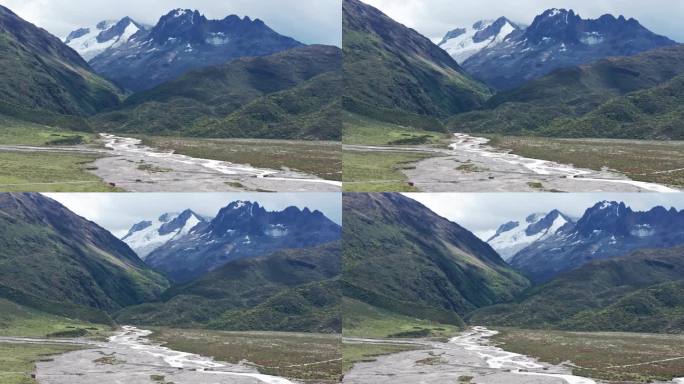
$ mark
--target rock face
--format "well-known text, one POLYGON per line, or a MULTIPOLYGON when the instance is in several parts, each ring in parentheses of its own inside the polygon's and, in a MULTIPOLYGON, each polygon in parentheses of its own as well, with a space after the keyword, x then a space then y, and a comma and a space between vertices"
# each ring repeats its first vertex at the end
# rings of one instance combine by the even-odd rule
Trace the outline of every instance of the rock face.
POLYGON ((464 62, 469 58, 483 50, 493 48, 501 43, 515 33, 520 33, 521 29, 517 24, 512 22, 503 16, 495 20, 482 20, 475 23, 470 28, 458 28, 448 32, 438 45, 447 52, 460 64, 464 62))
POLYGON ((70 33, 64 41, 68 45, 75 50, 88 62, 103 52, 108 49, 118 47, 126 43, 135 35, 139 32, 147 30, 147 27, 139 23, 128 17, 125 17, 118 21, 102 21, 94 26, 88 27, 80 28, 70 33))
POLYGON ((163 272, 176 282, 186 282, 215 269, 231 261, 265 255, 282 249, 311 247, 340 239, 342 228, 318 211, 302 210, 294 206, 278 212, 268 212, 257 203, 237 201, 220 210, 213 220, 197 225, 186 235, 168 242, 151 253, 145 260, 149 265, 163 272))
POLYGON ((167 213, 162 215, 154 221, 142 221, 132 226, 128 233, 122 238, 136 253, 143 260, 153 251, 168 242, 183 237, 198 224, 206 221, 203 217, 190 210, 186 210, 181 213, 167 213))
POLYGON ((551 279, 562 272, 575 269, 591 261, 623 256, 638 249, 675 247, 684 244, 684 212, 658 206, 646 212, 635 212, 623 203, 604 201, 588 209, 576 223, 565 225, 552 235, 533 243, 520 251, 510 259, 510 264, 536 282, 543 282, 551 279))
POLYGON ((151 88, 164 82, 175 78, 190 70, 221 64, 240 57, 268 55, 303 45, 294 39, 278 34, 258 19, 252 20, 248 17, 241 18, 231 15, 221 20, 209 20, 197 11, 177 9, 163 16, 155 26, 148 30, 140 30, 124 43, 110 48, 93 57, 90 63, 96 72, 129 90, 138 91, 151 88))
MULTIPOLYGON (((5 292, 5 287, 21 293, 11 298, 21 297, 30 304, 48 301, 84 306, 107 311, 114 311, 126 306, 156 299, 169 284, 163 277, 149 269, 126 244, 101 227, 75 214, 57 202, 38 194, 0 194, 0 242, 3 250, 0 255, 0 291, 5 292), (33 295, 39 300, 33 301, 26 298, 33 295)), ((42 310, 55 310, 46 305, 42 310)))
POLYGON ((343 199, 344 226, 343 247, 343 288, 345 296, 379 308, 414 317, 459 324, 462 315, 477 308, 510 300, 519 292, 528 286, 527 280, 512 270, 489 245, 464 228, 436 214, 420 203, 400 194, 377 194, 356 193, 345 195, 343 199))
POLYGON ((635 19, 605 15, 597 19, 583 19, 572 10, 560 9, 550 9, 537 16, 529 27, 519 33, 512 33, 501 42, 487 47, 468 58, 462 65, 470 74, 494 88, 501 90, 511 89, 529 80, 543 76, 558 68, 569 67, 593 62, 603 58, 615 56, 629 56, 660 47, 675 45, 676 43, 666 37, 655 34, 644 27, 635 19))

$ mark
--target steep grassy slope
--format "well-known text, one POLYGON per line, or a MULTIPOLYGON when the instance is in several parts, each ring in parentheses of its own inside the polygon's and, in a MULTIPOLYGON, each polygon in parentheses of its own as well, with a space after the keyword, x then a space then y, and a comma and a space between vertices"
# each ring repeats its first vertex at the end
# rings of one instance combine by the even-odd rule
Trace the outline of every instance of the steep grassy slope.
POLYGON ((475 309, 513 299, 514 295, 528 286, 527 280, 510 269, 491 247, 460 226, 437 215, 421 204, 399 194, 346 194, 344 198, 343 269, 343 293, 348 297, 399 314, 457 325, 461 323, 460 316, 475 309))
POLYGON ((123 309, 115 317, 121 322, 141 324, 166 325, 181 327, 199 327, 230 330, 262 330, 336 332, 341 328, 339 309, 341 296, 337 279, 340 272, 340 243, 330 243, 316 248, 285 250, 264 257, 240 260, 230 263, 187 284, 173 287, 167 291, 159 302, 144 304, 123 309))
MULTIPOLYGON (((572 124, 572 119, 586 115, 607 103, 604 113, 610 116, 613 109, 615 119, 632 119, 629 114, 623 116, 624 111, 616 111, 610 104, 614 98, 656 87, 684 73, 684 45, 650 51, 636 56, 610 58, 589 65, 559 70, 547 76, 531 81, 520 87, 493 96, 482 110, 458 115, 449 120, 448 126, 451 131, 468 132, 577 137, 598 137, 645 138, 658 137, 668 133, 664 129, 650 126, 648 120, 636 121, 625 132, 607 124, 597 126, 572 124)), ((661 105, 660 115, 667 115, 672 108, 669 100, 661 105)), ((667 91, 654 91, 659 94, 667 94, 667 91)))
POLYGON ((100 114, 92 119, 92 123, 102 131, 143 133, 159 135, 177 134, 191 136, 216 137, 338 139, 341 129, 336 112, 340 96, 342 51, 337 47, 314 45, 286 51, 269 56, 244 58, 233 61, 221 66, 211 67, 195 71, 146 91, 135 94, 126 99, 121 109, 100 114))
POLYGON ((660 85, 640 91, 633 92, 610 100, 591 112, 580 118, 557 123, 553 128, 552 132, 565 132, 565 136, 588 137, 594 137, 599 136, 615 138, 630 138, 634 137, 654 139, 667 139, 684 140, 684 134, 684 81, 684 75, 680 75, 660 85))
POLYGON ((107 317, 96 310, 108 312, 127 306, 155 299, 169 285, 164 278, 147 268, 128 246, 100 227, 74 214, 55 201, 38 194, 0 194, 0 265, 0 297, 30 307, 50 313, 81 318, 91 321, 102 321, 97 316, 107 317))
POLYGON ((345 86, 344 107, 350 111, 385 121, 401 123, 431 130, 442 129, 439 121, 428 117, 442 118, 479 107, 489 93, 488 87, 471 79, 446 52, 415 31, 396 22, 378 10, 357 0, 343 0, 343 23, 344 75, 345 86))
POLYGON ((469 323, 532 328, 545 328, 596 331, 683 332, 684 296, 684 247, 660 250, 644 250, 622 258, 593 262, 573 271, 564 274, 548 283, 533 288, 522 294, 518 303, 498 305, 478 310, 469 315, 469 323))
POLYGON ((74 51, 58 39, 47 32, 23 20, 5 7, 0 6, 0 114, 17 117, 25 120, 48 124, 63 125, 73 128, 88 129, 83 119, 73 117, 93 114, 103 109, 116 106, 119 102, 119 89, 93 73, 85 61, 74 51))

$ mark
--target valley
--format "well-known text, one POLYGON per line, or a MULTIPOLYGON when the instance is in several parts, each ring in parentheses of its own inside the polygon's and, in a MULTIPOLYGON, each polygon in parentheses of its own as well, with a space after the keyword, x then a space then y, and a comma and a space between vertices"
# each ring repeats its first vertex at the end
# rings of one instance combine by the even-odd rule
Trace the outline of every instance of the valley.
POLYGON ((56 356, 49 360, 37 362, 36 377, 40 383, 53 384, 64 384, 91 383, 95 380, 102 382, 114 382, 124 380, 129 383, 158 383, 197 384, 209 381, 217 383, 242 383, 291 384, 297 381, 261 373, 244 358, 235 363, 226 363, 196 354, 178 351, 151 342, 148 338, 152 332, 130 326, 124 326, 121 330, 109 338, 107 342, 87 343, 87 348, 56 356))
MULTIPOLYGON (((397 184, 405 184, 403 190, 409 191, 408 187, 425 192, 447 192, 456 190, 462 192, 678 192, 678 188, 670 185, 679 185, 677 164, 681 165, 678 148, 683 145, 679 142, 626 141, 611 141, 603 138, 594 147, 594 141, 575 139, 542 139, 514 137, 495 137, 494 144, 490 146, 490 139, 456 133, 450 141, 443 140, 443 145, 395 146, 345 145, 345 156, 375 156, 386 159, 394 169, 406 177, 394 175, 393 181, 397 184), (646 154, 651 155, 649 163, 639 165, 644 173, 650 166, 650 174, 643 174, 635 169, 638 159, 644 158, 646 154), (581 164, 588 168, 580 168, 569 164, 581 164), (627 176, 635 176, 644 181, 633 180, 627 176), (651 181, 666 181, 666 186, 651 181), (586 151, 591 151, 592 157, 587 156, 586 151), (550 141, 555 145, 549 146, 550 141)), ((381 176, 374 180, 362 180, 361 184, 386 183, 381 176)))
POLYGON ((340 176, 333 170, 339 163, 336 157, 339 146, 333 143, 320 143, 292 141, 218 141, 195 139, 174 139, 146 137, 144 141, 161 145, 163 150, 145 145, 141 139, 103 134, 99 136, 84 134, 77 137, 90 137, 84 143, 75 145, 58 145, 35 142, 25 146, 26 140, 2 140, 8 144, 0 145, 0 157, 7 166, 2 170, 5 182, 0 185, 4 190, 73 191, 123 190, 132 192, 163 191, 301 191, 339 191, 342 183, 334 180, 340 176), (324 174, 325 178, 289 169, 288 164, 301 167, 302 163, 319 164, 312 171, 324 174), (198 158, 175 152, 175 148, 187 153, 207 158, 198 158), (274 156, 264 153, 263 148, 269 148, 274 156), (261 165, 255 167, 245 163, 254 161, 261 165))
POLYGON ((474 326, 455 335, 447 340, 431 339, 388 339, 344 338, 345 348, 349 345, 366 345, 387 346, 378 356, 356 363, 345 375, 343 383, 413 383, 420 382, 441 383, 476 383, 499 384, 517 383, 554 384, 586 384, 636 382, 678 383, 676 375, 681 375, 684 353, 681 336, 627 333, 582 333, 509 329, 491 330, 487 328, 474 326), (406 350, 402 352, 392 351, 391 346, 406 350))

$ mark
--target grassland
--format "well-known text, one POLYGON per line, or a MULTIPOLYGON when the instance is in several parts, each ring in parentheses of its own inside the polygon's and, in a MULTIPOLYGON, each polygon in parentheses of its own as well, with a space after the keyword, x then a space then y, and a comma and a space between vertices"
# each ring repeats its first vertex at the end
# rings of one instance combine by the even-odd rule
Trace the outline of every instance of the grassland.
POLYGON ((276 169, 286 168, 312 174, 328 180, 342 180, 341 170, 342 166, 341 146, 338 142, 246 139, 204 139, 143 136, 143 142, 147 145, 164 150, 172 150, 178 153, 193 157, 247 164, 257 167, 276 169))
POLYGON ((433 337, 445 339, 455 334, 459 331, 458 327, 410 317, 392 313, 346 297, 343 302, 343 335, 349 337, 378 338, 421 337, 433 337))
POLYGON ((415 162, 431 157, 432 155, 427 153, 405 152, 380 152, 346 151, 343 154, 343 171, 344 191, 349 192, 380 192, 384 191, 407 192, 418 191, 415 187, 411 186, 406 176, 402 170, 411 168, 415 162))
POLYGON ((444 140, 446 135, 442 133, 430 131, 425 131, 414 128, 375 120, 355 114, 347 112, 343 112, 343 144, 374 145, 407 145, 430 144, 439 144, 444 140))
POLYGON ((111 330, 109 326, 91 323, 43 313, 11 302, 4 299, 0 299, 0 336, 27 337, 43 338, 46 337, 67 337, 74 335, 101 339, 109 335, 111 330))
POLYGON ((665 335, 626 333, 581 333, 557 331, 502 329, 500 334, 492 338, 496 342, 501 343, 504 350, 525 354, 553 364, 558 364, 569 361, 574 364, 573 374, 613 382, 652 382, 657 380, 668 381, 675 377, 684 376, 684 335, 665 335))
POLYGON ((117 189, 105 183, 96 176, 87 172, 89 165, 98 158, 92 155, 64 153, 48 153, 0 152, 0 191, 5 192, 111 192, 117 189))
POLYGON ((31 378, 30 375, 35 369, 35 362, 48 359, 53 355, 61 354, 79 349, 78 346, 44 344, 22 344, 0 343, 0 384, 37 384, 36 380, 31 378))
POLYGON ((18 145, 41 146, 62 145, 85 144, 93 142, 95 138, 94 134, 89 133, 65 130, 51 127, 34 124, 0 116, 0 145, 18 145))
POLYGON ((497 147, 507 149, 521 156, 572 164, 578 167, 599 170, 606 168, 612 169, 624 174, 634 180, 675 186, 684 188, 684 141, 617 140, 603 139, 563 139, 499 136, 492 136, 491 144, 497 147))
POLYGON ((311 383, 326 383, 338 382, 341 375, 341 366, 340 337, 336 335, 293 333, 257 332, 232 332, 182 329, 156 328, 152 338, 159 342, 163 342, 172 349, 214 357, 218 360, 236 364, 244 359, 255 365, 258 370, 263 373, 292 378, 311 383))

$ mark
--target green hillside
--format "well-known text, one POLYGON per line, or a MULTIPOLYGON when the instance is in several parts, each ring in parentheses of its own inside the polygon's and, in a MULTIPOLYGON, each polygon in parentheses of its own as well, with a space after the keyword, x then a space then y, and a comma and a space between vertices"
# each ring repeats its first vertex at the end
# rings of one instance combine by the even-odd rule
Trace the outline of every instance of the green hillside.
POLYGON ((270 56, 242 58, 223 65, 194 71, 149 90, 137 93, 125 100, 121 108, 103 113, 90 120, 100 131, 229 138, 339 139, 340 129, 335 106, 339 105, 341 81, 340 76, 342 53, 340 49, 332 46, 313 45, 281 52, 270 56))
POLYGON ((592 331, 684 332, 684 280, 684 247, 660 250, 643 250, 626 257, 592 262, 576 270, 564 274, 550 282, 524 292, 515 304, 504 304, 477 310, 468 316, 469 323, 527 328, 545 328, 571 330, 592 331))
POLYGON ((441 130, 441 124, 438 119, 479 107, 490 93, 486 86, 470 78, 449 55, 425 37, 388 17, 378 10, 357 0, 343 0, 343 26, 344 76, 345 87, 344 106, 346 110, 380 120, 432 130, 441 130))
POLYGON ((126 308, 117 313, 116 319, 124 323, 210 328, 226 330, 257 330, 338 332, 341 327, 339 308, 341 298, 337 278, 340 272, 340 243, 332 243, 315 248, 284 250, 265 257, 246 259, 232 262, 187 284, 174 287, 165 292, 160 301, 126 308))
POLYGON ((88 65, 77 53, 47 32, 23 20, 6 8, 0 5, 0 115, 5 115, 43 124, 64 126, 74 129, 89 129, 84 120, 78 117, 93 114, 103 109, 118 106, 120 93, 118 88, 92 72, 88 65))
POLYGON ((0 194, 0 265, 0 297, 19 304, 57 315, 75 317, 94 322, 112 322, 103 312, 113 311, 123 307, 155 299, 169 285, 163 277, 149 269, 125 244, 97 225, 74 214, 55 201, 38 194, 0 194))
POLYGON ((591 112, 580 118, 559 122, 548 129, 549 134, 560 135, 562 131, 565 136, 586 137, 664 139, 684 140, 684 85, 684 75, 680 75, 661 85, 640 91, 633 92, 610 100, 591 112))
POLYGON ((515 89, 499 93, 491 98, 483 109, 455 116, 447 123, 449 130, 463 132, 574 137, 662 138, 674 131, 667 126, 667 119, 678 112, 674 106, 676 95, 670 95, 678 86, 677 80, 664 89, 654 88, 684 73, 684 45, 650 51, 636 56, 608 58, 589 65, 558 70, 547 76, 529 82, 515 89), (601 115, 622 122, 624 130, 618 130, 615 124, 595 119, 601 115), (598 115, 592 120, 576 123, 574 119, 593 116, 592 110, 598 115), (656 122, 660 126, 651 127, 650 122, 656 122), (625 99, 634 105, 625 105, 625 99), (643 116, 635 116, 635 111, 643 116), (635 93, 625 98, 620 97, 635 93))
POLYGON ((435 214, 418 202, 398 194, 346 194, 343 199, 344 208, 343 261, 343 292, 346 297, 401 315, 456 325, 462 324, 461 316, 477 308, 512 300, 516 294, 528 286, 527 280, 510 269, 500 257, 489 246, 461 227, 435 214))

